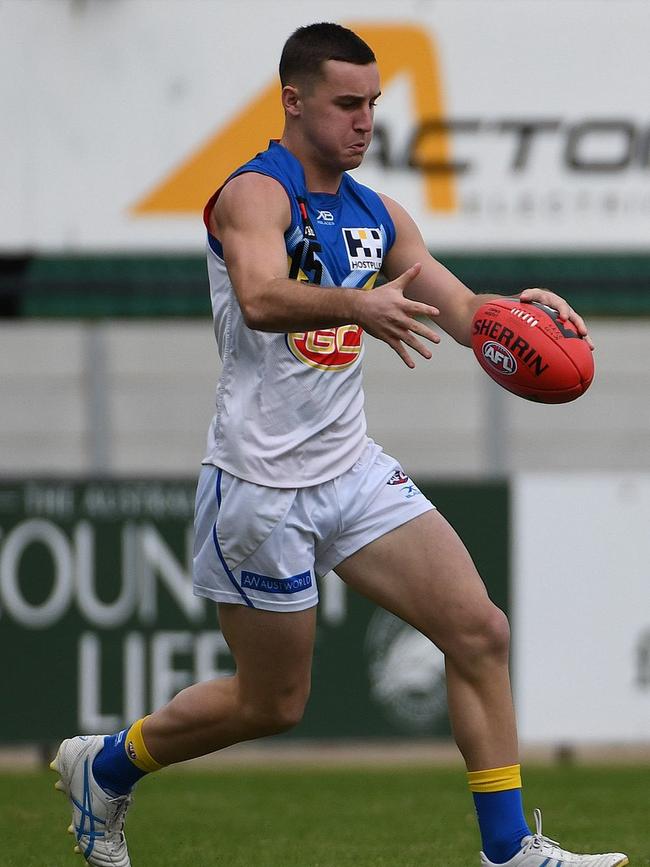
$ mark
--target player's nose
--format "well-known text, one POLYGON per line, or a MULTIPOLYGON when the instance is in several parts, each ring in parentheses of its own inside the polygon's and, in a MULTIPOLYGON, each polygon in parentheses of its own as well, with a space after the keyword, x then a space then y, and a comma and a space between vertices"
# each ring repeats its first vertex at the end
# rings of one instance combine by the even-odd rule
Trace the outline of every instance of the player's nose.
POLYGON ((373 128, 373 113, 371 108, 366 106, 358 111, 355 116, 355 128, 358 132, 367 133, 371 132, 373 128))

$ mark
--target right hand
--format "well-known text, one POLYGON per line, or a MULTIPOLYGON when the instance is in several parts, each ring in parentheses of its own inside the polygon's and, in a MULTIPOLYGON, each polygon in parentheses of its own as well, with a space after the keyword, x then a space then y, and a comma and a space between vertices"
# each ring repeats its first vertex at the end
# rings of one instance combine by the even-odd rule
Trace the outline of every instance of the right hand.
POLYGON ((400 357, 409 368, 415 368, 415 363, 406 347, 410 347, 426 359, 432 358, 432 352, 416 335, 425 338, 435 344, 440 343, 440 337, 436 332, 415 318, 420 315, 432 318, 440 314, 436 307, 404 298, 404 291, 409 284, 420 272, 422 264, 418 263, 411 267, 397 278, 362 295, 359 299, 360 303, 357 321, 368 334, 387 343, 400 357))

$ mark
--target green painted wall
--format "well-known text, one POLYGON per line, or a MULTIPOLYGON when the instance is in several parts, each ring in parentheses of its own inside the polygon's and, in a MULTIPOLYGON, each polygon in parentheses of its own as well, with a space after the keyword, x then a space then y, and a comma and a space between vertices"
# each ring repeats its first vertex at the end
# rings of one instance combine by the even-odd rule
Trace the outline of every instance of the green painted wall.
MULTIPOLYGON (((148 711, 194 680, 232 672, 232 661, 219 632, 213 604, 192 596, 189 578, 194 481, 76 481, 32 479, 0 482, 0 692, 6 699, 0 719, 0 742, 50 742, 83 729, 109 731, 148 711)), ((314 666, 313 692, 304 721, 291 736, 303 738, 449 736, 441 654, 416 632, 340 585, 322 589, 330 604, 321 606, 314 666)), ((506 483, 429 483, 421 486, 464 538, 497 604, 508 609, 508 549, 509 499, 506 483)))

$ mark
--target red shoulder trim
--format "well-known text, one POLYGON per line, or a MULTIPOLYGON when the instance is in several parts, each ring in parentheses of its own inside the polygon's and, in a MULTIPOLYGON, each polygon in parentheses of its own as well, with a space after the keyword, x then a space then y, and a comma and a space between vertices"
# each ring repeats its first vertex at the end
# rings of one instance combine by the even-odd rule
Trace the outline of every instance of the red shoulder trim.
POLYGON ((209 219, 210 215, 219 196, 225 185, 224 184, 211 196, 205 206, 203 213, 203 221, 205 226, 209 231, 209 219))

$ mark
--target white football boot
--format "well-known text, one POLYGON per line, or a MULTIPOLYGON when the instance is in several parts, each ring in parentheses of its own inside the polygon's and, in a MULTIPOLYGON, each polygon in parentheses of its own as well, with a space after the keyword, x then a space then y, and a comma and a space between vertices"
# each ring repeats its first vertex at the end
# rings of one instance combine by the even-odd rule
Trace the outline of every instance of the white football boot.
POLYGON ((74 851, 83 855, 87 862, 94 867, 131 867, 127 846, 123 831, 125 814, 132 800, 132 795, 111 796, 95 782, 92 770, 93 761, 104 745, 104 735, 73 737, 62 742, 50 767, 61 776, 54 787, 68 796, 72 806, 72 824, 67 831, 75 836, 77 841, 74 851))
MULTIPOLYGON (((629 864, 628 858, 622 853, 587 855, 574 854, 560 848, 559 844, 542 835, 542 825, 541 812, 538 808, 534 812, 536 828, 535 834, 523 838, 521 850, 511 859, 497 867, 564 867, 564 865, 573 865, 573 867, 622 867, 629 864)), ((481 851, 481 867, 496 867, 493 863, 481 851)))

